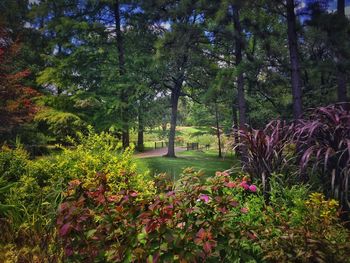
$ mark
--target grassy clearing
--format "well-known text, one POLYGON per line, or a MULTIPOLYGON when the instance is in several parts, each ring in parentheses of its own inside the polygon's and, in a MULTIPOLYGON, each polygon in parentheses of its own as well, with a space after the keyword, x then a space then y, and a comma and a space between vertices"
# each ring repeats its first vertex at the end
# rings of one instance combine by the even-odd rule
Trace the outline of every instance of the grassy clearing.
MULTIPOLYGON (((188 142, 198 142, 200 143, 203 139, 206 140, 208 136, 214 136, 213 130, 209 127, 192 127, 178 126, 176 129, 176 137, 181 137, 185 143, 188 142)), ((145 144, 149 143, 151 147, 154 146, 155 141, 168 141, 168 136, 169 128, 164 132, 160 127, 154 129, 145 131, 144 136, 145 146, 148 146, 145 144)), ((130 139, 133 143, 137 141, 137 133, 133 131, 130 135, 130 139)))
POLYGON ((137 165, 140 172, 144 172, 148 170, 153 174, 161 173, 165 172, 172 176, 175 179, 177 179, 182 170, 188 167, 192 167, 197 170, 203 170, 206 176, 210 176, 214 175, 216 171, 225 170, 230 168, 238 162, 234 157, 230 156, 223 159, 220 159, 216 157, 217 152, 213 151, 202 152, 198 151, 186 151, 176 154, 179 156, 176 158, 154 157, 139 159, 136 160, 137 165))

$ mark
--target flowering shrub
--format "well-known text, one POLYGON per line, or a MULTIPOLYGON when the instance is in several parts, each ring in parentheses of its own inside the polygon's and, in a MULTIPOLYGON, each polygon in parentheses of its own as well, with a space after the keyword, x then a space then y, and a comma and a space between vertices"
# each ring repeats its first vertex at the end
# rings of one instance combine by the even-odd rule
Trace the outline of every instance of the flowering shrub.
MULTIPOLYGON (((48 257, 42 262, 56 262, 52 258, 60 255, 56 245, 54 225, 57 209, 63 198, 63 193, 67 191, 68 182, 78 179, 84 188, 93 189, 98 188, 99 182, 95 176, 98 171, 106 175, 106 181, 108 189, 108 195, 112 195, 124 189, 133 189, 138 192, 138 198, 142 199, 154 194, 156 190, 152 181, 147 174, 137 173, 135 164, 132 159, 132 149, 122 152, 115 138, 108 134, 97 134, 90 132, 89 136, 81 136, 79 144, 74 148, 64 148, 60 154, 34 160, 27 160, 28 156, 24 151, 4 149, 0 154, 0 169, 3 169, 6 180, 15 180, 19 183, 14 184, 6 193, 0 196, 0 206, 15 207, 16 209, 6 210, 6 215, 3 219, 0 212, 0 231, 5 239, 0 241, 0 253, 2 242, 15 244, 15 251, 31 251, 36 255, 39 250, 48 257), (7 227, 4 231, 5 222, 7 227)), ((20 262, 36 262, 33 255, 28 252, 31 258, 20 262)), ((0 262, 6 261, 0 258, 0 262)))
MULTIPOLYGON (((246 180, 231 180, 227 173, 219 173, 213 178, 207 180, 204 184, 200 183, 201 174, 187 169, 181 179, 173 186, 173 190, 163 192, 151 198, 139 199, 138 192, 131 190, 123 190, 113 196, 109 194, 106 178, 103 174, 99 174, 100 186, 96 189, 87 189, 78 181, 72 181, 65 202, 61 204, 57 221, 57 226, 64 248, 66 257, 76 260, 85 260, 92 257, 96 259, 114 262, 118 261, 136 261, 171 262, 175 261, 188 262, 213 259, 230 259, 237 256, 229 252, 233 250, 240 251, 239 238, 247 239, 254 238, 249 231, 249 226, 230 224, 230 218, 239 218, 249 213, 249 208, 245 204, 246 198, 257 191, 257 187, 251 184, 246 180)), ((250 251, 249 257, 253 258, 257 252, 250 251)))
POLYGON ((293 187, 282 192, 276 187, 271 192, 271 202, 267 206, 257 186, 253 185, 247 177, 232 179, 226 172, 218 172, 215 176, 202 182, 201 174, 187 168, 178 182, 172 185, 167 182, 163 184, 157 184, 157 195, 140 198, 139 193, 131 189, 125 189, 111 196, 105 174, 98 174, 99 187, 90 189, 77 180, 70 182, 66 196, 58 211, 57 228, 64 251, 65 258, 73 261, 120 262, 187 262, 210 261, 231 262, 237 260, 257 262, 267 261, 280 262, 293 262, 293 258, 302 260, 304 256, 309 260, 332 260, 330 262, 346 262, 345 257, 348 250, 349 232, 338 223, 336 212, 338 205, 336 201, 326 201, 322 194, 314 194, 306 201, 306 187, 293 187))

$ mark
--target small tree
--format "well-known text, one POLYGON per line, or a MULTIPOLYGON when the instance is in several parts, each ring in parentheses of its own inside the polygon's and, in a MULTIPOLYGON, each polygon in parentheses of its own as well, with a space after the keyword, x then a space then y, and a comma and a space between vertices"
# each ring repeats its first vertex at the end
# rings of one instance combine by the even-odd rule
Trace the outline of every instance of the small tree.
POLYGON ((27 69, 23 69, 16 67, 16 63, 14 61, 21 51, 21 45, 19 40, 13 40, 10 36, 8 29, 4 26, 0 25, 0 39, 2 40, 0 43, 0 119, 0 137, 2 138, 13 135, 14 130, 22 124, 30 121, 33 117, 37 110, 37 107, 33 101, 33 98, 40 95, 37 91, 31 88, 26 86, 22 83, 24 78, 26 78, 31 72, 27 69))

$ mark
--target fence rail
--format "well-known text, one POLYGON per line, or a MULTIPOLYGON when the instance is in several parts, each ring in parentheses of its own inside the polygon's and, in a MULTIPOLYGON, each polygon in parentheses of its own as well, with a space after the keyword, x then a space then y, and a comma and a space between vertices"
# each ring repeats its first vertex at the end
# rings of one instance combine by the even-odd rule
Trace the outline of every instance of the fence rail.
POLYGON ((210 144, 207 144, 201 145, 198 143, 187 143, 186 147, 187 151, 190 150, 209 150, 210 148, 210 144))
POLYGON ((162 141, 155 141, 154 143, 154 147, 155 149, 159 148, 163 148, 168 146, 168 142, 162 141))

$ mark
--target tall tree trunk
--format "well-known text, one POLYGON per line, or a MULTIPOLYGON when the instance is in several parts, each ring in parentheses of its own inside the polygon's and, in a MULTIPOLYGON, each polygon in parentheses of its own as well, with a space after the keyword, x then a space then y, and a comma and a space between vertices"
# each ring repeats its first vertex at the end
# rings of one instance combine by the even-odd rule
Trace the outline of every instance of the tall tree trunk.
MULTIPOLYGON (((347 93, 346 73, 342 66, 342 63, 343 59, 341 55, 337 55, 338 59, 337 72, 337 85, 338 83, 337 92, 337 98, 338 102, 348 102, 347 93)), ((345 0, 338 0, 337 3, 337 13, 340 18, 345 19, 345 0)))
MULTIPOLYGON (((238 128, 238 123, 237 110, 234 102, 232 105, 232 120, 233 126, 232 126, 234 138, 234 141, 235 145, 239 143, 239 137, 237 132, 236 132, 238 128)), ((239 148, 237 147, 235 147, 235 154, 237 158, 240 154, 239 148)))
POLYGON ((295 5, 294 0, 287 0, 287 17, 288 37, 288 41, 290 57, 291 69, 292 94, 293 98, 293 115, 294 119, 300 118, 302 114, 302 90, 300 72, 300 65, 298 57, 298 47, 296 27, 296 17, 294 9, 295 9, 295 5))
POLYGON ((339 67, 338 66, 337 73, 337 82, 338 86, 337 89, 337 96, 338 102, 347 102, 348 100, 347 96, 346 73, 339 67))
MULTIPOLYGON (((125 75, 125 62, 124 53, 123 38, 121 30, 120 7, 120 5, 119 0, 115 0, 114 5, 115 26, 116 32, 116 36, 118 55, 118 68, 119 74, 121 77, 125 75)), ((122 144, 124 149, 128 147, 129 147, 130 142, 129 127, 128 110, 128 106, 124 106, 128 104, 128 95, 126 90, 121 91, 121 99, 124 105, 121 111, 122 131, 122 144)))
POLYGON ((337 0, 337 11, 338 15, 345 17, 345 0, 337 0))
MULTIPOLYGON (((235 55, 236 59, 235 63, 238 68, 241 65, 242 59, 243 39, 242 34, 242 30, 240 20, 240 13, 239 6, 237 5, 233 7, 233 16, 235 31, 235 55)), ((246 126, 246 104, 244 86, 244 79, 243 72, 240 70, 239 74, 237 78, 238 99, 239 121, 239 127, 243 130, 246 126)))
POLYGON ((138 132, 137 147, 138 151, 142 152, 143 150, 144 152, 144 125, 142 111, 141 107, 139 104, 138 119, 138 132))
MULTIPOLYGON (((232 6, 233 12, 233 19, 235 31, 234 33, 235 37, 235 56, 236 60, 235 63, 238 68, 241 64, 242 60, 243 38, 242 33, 242 29, 240 19, 240 7, 237 5, 232 6)), ((239 130, 245 130, 247 121, 246 118, 246 105, 244 85, 244 78, 243 73, 239 68, 239 73, 237 79, 237 94, 238 100, 239 122, 239 130)), ((239 149, 240 154, 242 163, 246 161, 247 149, 243 144, 239 149)))
POLYGON ((182 83, 176 83, 174 88, 171 93, 171 109, 172 109, 171 113, 170 128, 169 135, 168 152, 165 157, 176 157, 175 154, 175 140, 176 124, 177 120, 178 104, 182 83))
POLYGON ((219 120, 218 107, 216 101, 215 103, 215 112, 216 128, 217 132, 218 146, 218 157, 221 158, 222 158, 221 140, 220 128, 219 124, 219 120))

